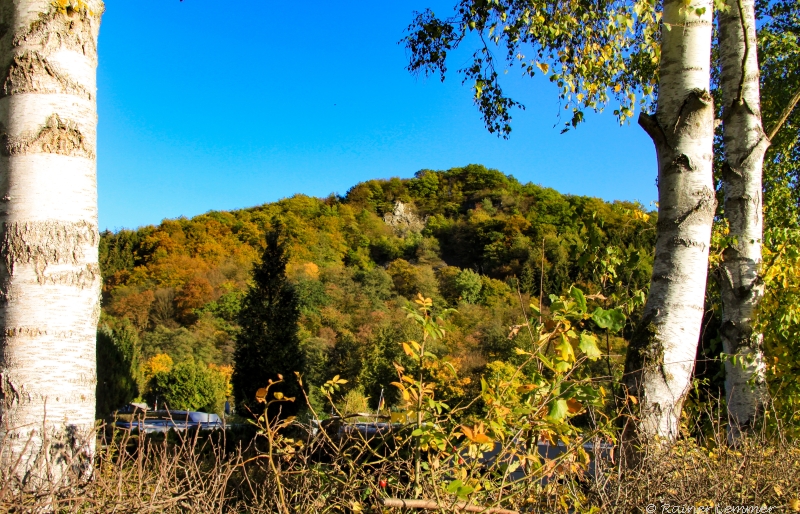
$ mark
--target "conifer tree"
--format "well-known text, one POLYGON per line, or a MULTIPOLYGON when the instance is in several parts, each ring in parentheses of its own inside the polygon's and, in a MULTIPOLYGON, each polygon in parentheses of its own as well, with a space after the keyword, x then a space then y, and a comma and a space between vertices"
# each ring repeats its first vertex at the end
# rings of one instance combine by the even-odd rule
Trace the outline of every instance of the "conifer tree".
POLYGON ((98 418, 103 418, 134 399, 139 395, 140 367, 140 344, 134 327, 128 322, 124 322, 114 329, 102 324, 97 331, 97 376, 96 399, 96 414, 98 418))
POLYGON ((285 276, 288 259, 286 244, 281 226, 277 225, 266 237, 266 246, 261 259, 252 272, 252 283, 243 301, 239 316, 240 331, 236 338, 235 357, 235 367, 232 379, 233 392, 240 409, 258 412, 255 396, 258 389, 267 385, 269 380, 278 381, 280 374, 286 381, 269 389, 271 393, 280 392, 287 397, 295 397, 295 402, 279 403, 282 416, 296 412, 302 399, 301 389, 293 373, 304 371, 304 357, 300 347, 298 334, 299 302, 295 289, 285 276))

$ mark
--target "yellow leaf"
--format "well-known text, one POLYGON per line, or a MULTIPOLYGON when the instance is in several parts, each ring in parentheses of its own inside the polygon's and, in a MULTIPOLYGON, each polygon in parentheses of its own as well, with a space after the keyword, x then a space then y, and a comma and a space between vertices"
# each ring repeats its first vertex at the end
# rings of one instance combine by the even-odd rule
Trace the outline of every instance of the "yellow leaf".
POLYGON ((549 69, 549 65, 546 63, 541 63, 537 62, 537 66, 544 74, 548 73, 549 69))
POLYGON ((796 512, 800 512, 800 499, 795 498, 795 499, 790 500, 789 505, 790 509, 791 509, 796 512))
POLYGON ((413 356, 414 354, 411 348, 408 344, 404 342, 402 345, 404 353, 405 353, 409 356, 413 356))
POLYGON ((629 395, 628 394, 628 399, 634 404, 638 404, 638 400, 635 396, 629 395))
POLYGON ((561 334, 560 339, 560 343, 554 347, 560 353, 560 357, 562 361, 569 362, 574 362, 575 358, 573 350, 571 345, 564 334, 561 334))

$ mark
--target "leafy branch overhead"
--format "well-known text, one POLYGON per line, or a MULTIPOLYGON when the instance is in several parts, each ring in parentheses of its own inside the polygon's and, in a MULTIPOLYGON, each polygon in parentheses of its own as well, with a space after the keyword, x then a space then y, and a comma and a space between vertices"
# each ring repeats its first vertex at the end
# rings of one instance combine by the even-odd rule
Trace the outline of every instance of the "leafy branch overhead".
POLYGON ((462 0, 456 7, 454 16, 440 19, 429 9, 417 14, 403 41, 410 55, 407 69, 414 74, 437 75, 444 81, 449 55, 464 45, 476 47, 467 65, 458 70, 464 82, 472 85, 475 101, 489 131, 507 139, 511 131, 511 110, 525 106, 506 95, 501 85, 499 68, 506 72, 516 69, 529 78, 541 73, 557 86, 559 99, 572 114, 563 131, 576 127, 584 118, 587 109, 598 112, 615 102, 614 114, 622 122, 632 117, 636 103, 645 108, 653 102, 659 59, 660 17, 655 0, 622 1, 497 0, 462 0), (505 55, 496 58, 494 50, 505 55))

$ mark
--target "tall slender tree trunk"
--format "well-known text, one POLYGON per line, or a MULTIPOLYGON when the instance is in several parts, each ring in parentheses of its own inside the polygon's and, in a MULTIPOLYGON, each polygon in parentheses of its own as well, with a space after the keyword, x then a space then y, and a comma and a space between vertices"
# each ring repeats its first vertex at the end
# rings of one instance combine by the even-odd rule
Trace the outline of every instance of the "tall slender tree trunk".
POLYGON ((719 282, 723 308, 721 333, 724 352, 734 359, 726 361, 726 393, 731 422, 730 438, 737 439, 741 429, 749 427, 761 408, 765 395, 765 382, 761 335, 752 331, 753 312, 763 293, 763 286, 759 278, 763 226, 762 199, 762 167, 769 140, 762 127, 759 84, 759 72, 756 49, 755 0, 726 0, 727 9, 719 14, 719 48, 723 102, 723 124, 724 162, 723 166, 724 210, 733 240, 723 253, 723 261, 719 270, 719 282))
POLYGON ((626 359, 624 380, 628 393, 637 399, 636 419, 626 425, 623 437, 629 444, 659 438, 670 440, 677 436, 683 403, 690 386, 703 313, 710 237, 716 204, 712 174, 714 119, 713 101, 709 92, 712 25, 712 0, 694 1, 690 10, 682 0, 666 0, 664 4, 661 59, 657 108, 654 115, 641 114, 638 121, 654 141, 658 162, 659 215, 655 258, 650 290, 641 322, 632 338, 626 359))
POLYGON ((93 452, 96 372, 96 327, 99 315, 100 274, 98 264, 98 240, 96 184, 96 97, 97 36, 103 5, 102 0, 0 0, 0 68, 4 77, 0 89, 0 279, 0 438, 3 447, 0 462, 6 471, 17 461, 15 476, 29 480, 59 479, 69 466, 85 465, 93 452))

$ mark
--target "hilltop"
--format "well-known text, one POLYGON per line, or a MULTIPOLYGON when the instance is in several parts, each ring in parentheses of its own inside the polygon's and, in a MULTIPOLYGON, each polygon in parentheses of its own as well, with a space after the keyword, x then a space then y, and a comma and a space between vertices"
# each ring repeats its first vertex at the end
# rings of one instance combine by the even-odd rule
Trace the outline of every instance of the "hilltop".
POLYGON ((645 289, 650 278, 656 218, 639 204, 560 194, 555 190, 528 183, 478 164, 443 171, 421 170, 411 179, 376 179, 354 185, 344 196, 317 198, 300 195, 255 207, 232 211, 214 211, 189 219, 164 220, 161 225, 101 234, 100 263, 104 279, 102 323, 128 356, 139 394, 144 392, 146 375, 153 372, 153 358, 166 353, 174 363, 188 361, 230 370, 237 312, 249 279, 249 272, 262 250, 265 233, 279 220, 290 238, 290 261, 287 272, 301 298, 300 335, 307 362, 306 379, 313 387, 336 374, 349 380, 346 390, 354 402, 375 401, 392 379, 400 342, 415 335, 401 308, 418 293, 433 298, 435 306, 459 308, 442 346, 434 350, 451 363, 459 378, 450 381, 453 395, 461 395, 488 366, 513 360, 513 348, 524 334, 509 335, 509 327, 519 324, 531 297, 565 294, 573 283, 586 291, 629 302, 629 323, 636 315, 635 292, 645 289))

